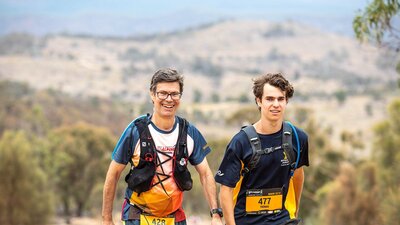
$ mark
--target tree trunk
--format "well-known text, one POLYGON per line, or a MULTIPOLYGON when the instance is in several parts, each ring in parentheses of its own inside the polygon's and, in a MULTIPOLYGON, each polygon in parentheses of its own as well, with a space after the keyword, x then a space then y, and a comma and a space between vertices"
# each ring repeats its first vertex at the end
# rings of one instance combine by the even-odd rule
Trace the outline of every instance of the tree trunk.
POLYGON ((64 211, 65 221, 67 224, 71 224, 71 218, 70 207, 68 199, 64 199, 63 203, 64 205, 64 211))
POLYGON ((83 213, 83 209, 84 203, 80 202, 77 203, 77 207, 76 216, 78 217, 82 217, 83 213))

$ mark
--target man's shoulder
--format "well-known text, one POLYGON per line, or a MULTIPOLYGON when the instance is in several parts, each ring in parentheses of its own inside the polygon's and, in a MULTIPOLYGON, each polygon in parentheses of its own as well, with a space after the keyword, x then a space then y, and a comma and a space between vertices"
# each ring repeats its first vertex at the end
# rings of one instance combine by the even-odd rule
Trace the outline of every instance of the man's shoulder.
POLYGON ((130 122, 126 128, 124 134, 126 136, 133 136, 134 140, 138 139, 137 137, 139 136, 138 123, 140 122, 147 123, 148 119, 148 115, 145 114, 137 117, 130 122))
POLYGON ((306 140, 308 136, 306 132, 301 128, 288 121, 284 121, 285 124, 288 125, 289 125, 289 128, 290 126, 292 131, 296 133, 300 139, 306 138, 306 140), (293 131, 293 127, 295 130, 293 131))
POLYGON ((308 139, 308 135, 307 134, 303 129, 296 126, 294 126, 298 136, 300 139, 308 139))
POLYGON ((250 141, 245 131, 244 132, 242 128, 233 136, 228 145, 230 149, 238 153, 241 151, 245 149, 251 149, 250 141), (237 152, 238 150, 239 152, 237 152))
MULTIPOLYGON (((187 133, 190 137, 195 138, 198 136, 203 136, 199 129, 192 123, 189 121, 185 119, 187 123, 187 133)), ((183 119, 185 118, 179 117, 177 117, 183 119)))
POLYGON ((135 125, 136 123, 141 122, 148 122, 150 120, 149 115, 150 114, 144 114, 142 115, 141 115, 132 120, 131 124, 135 125))

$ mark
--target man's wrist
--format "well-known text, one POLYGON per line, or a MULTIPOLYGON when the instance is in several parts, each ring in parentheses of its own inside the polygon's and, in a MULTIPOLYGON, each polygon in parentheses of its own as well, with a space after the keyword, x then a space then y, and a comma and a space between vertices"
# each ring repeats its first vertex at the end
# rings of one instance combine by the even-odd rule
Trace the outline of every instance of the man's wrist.
POLYGON ((102 221, 105 222, 113 222, 113 220, 112 216, 108 215, 106 216, 102 216, 102 221))
POLYGON ((215 215, 219 216, 221 219, 223 216, 223 212, 221 208, 215 208, 213 209, 210 210, 210 215, 213 219, 215 215))

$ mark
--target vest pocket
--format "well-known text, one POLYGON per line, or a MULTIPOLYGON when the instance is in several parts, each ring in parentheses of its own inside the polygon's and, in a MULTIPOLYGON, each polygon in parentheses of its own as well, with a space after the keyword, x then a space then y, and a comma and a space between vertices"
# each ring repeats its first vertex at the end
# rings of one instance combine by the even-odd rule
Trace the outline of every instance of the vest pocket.
POLYGON ((128 188, 135 192, 139 194, 146 191, 150 190, 152 183, 153 178, 155 174, 155 167, 154 163, 150 162, 146 162, 143 168, 138 168, 136 167, 130 170, 130 172, 126 175, 125 180, 128 184, 128 188))
MULTIPOLYGON (((174 179, 178 187, 181 191, 187 191, 192 189, 192 185, 193 181, 192 180, 191 175, 186 166, 186 162, 181 164, 180 162, 177 162, 176 165, 174 172, 174 179)), ((186 159, 182 158, 181 161, 186 159)))

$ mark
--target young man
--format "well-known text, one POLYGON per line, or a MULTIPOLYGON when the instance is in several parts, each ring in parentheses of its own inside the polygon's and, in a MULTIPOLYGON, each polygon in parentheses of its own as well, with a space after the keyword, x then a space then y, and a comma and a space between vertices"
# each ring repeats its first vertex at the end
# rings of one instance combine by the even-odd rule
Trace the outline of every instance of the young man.
MULTIPOLYGON (((186 166, 188 161, 194 166, 199 174, 207 202, 212 212, 218 212, 223 210, 217 210, 216 185, 205 155, 211 151, 202 135, 192 124, 175 115, 180 103, 183 90, 183 77, 172 69, 161 69, 153 75, 150 86, 150 95, 154 106, 152 115, 137 117, 124 131, 112 154, 112 160, 107 173, 103 193, 103 207, 102 211, 103 225, 113 224, 112 212, 116 186, 122 172, 130 161, 132 167, 130 172, 125 179, 128 184, 125 195, 125 199, 122 210, 122 220, 125 225, 154 224, 171 225, 175 224, 186 225, 186 217, 182 208, 183 190, 190 190, 192 185, 189 171, 186 166)), ((211 213, 212 219, 211 224, 216 225, 222 224, 221 217, 223 213, 211 213)))
MULTIPOLYGON (((304 179, 303 165, 308 166, 308 138, 305 132, 293 126, 294 129, 286 140, 291 139, 293 148, 283 147, 282 135, 290 134, 283 131, 284 123, 284 113, 289 99, 293 96, 294 90, 292 86, 279 72, 278 74, 267 74, 254 79, 253 87, 256 103, 260 111, 260 118, 253 126, 255 130, 255 137, 251 143, 246 133, 242 130, 234 136, 228 145, 225 154, 215 178, 217 183, 221 183, 220 200, 224 215, 226 225, 232 225, 236 224, 243 225, 274 225, 289 224, 288 221, 293 221, 297 216, 304 179), (252 160, 253 152, 252 146, 256 143, 261 143, 261 149, 258 161, 253 168, 249 166, 252 160), (288 150, 293 151, 292 158, 298 158, 297 168, 288 158, 288 150), (299 144, 296 137, 293 133, 297 133, 299 144), (301 157, 296 157, 299 150, 301 157), (260 142, 252 142, 258 140, 260 142)), ((284 127, 291 126, 287 123, 284 127)))

